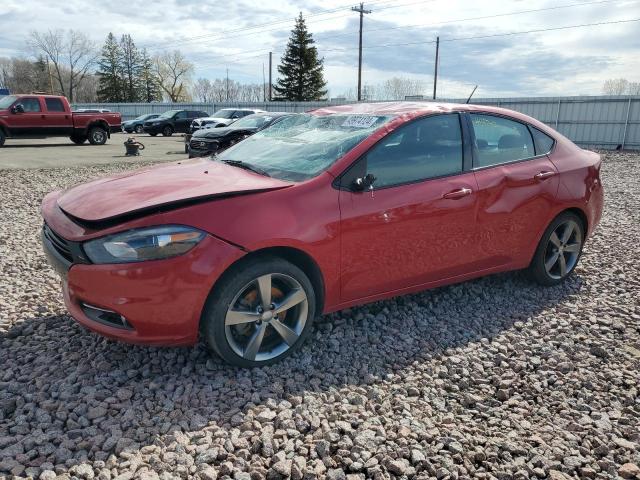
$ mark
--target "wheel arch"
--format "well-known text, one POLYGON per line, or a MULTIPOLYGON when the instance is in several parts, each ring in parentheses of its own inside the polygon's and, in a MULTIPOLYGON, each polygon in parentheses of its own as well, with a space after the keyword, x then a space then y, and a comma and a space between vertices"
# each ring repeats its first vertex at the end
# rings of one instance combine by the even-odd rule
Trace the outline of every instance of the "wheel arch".
POLYGON ((240 268, 247 263, 253 262, 265 257, 276 257, 289 262, 301 269, 306 274, 313 286, 316 303, 316 316, 321 315, 324 309, 325 293, 325 284, 323 275, 316 261, 306 252, 300 249, 294 247, 276 246, 271 246, 248 252, 248 253, 229 265, 213 284, 209 293, 208 298, 214 294, 218 286, 235 270, 240 268))
POLYGON ((106 132, 107 133, 107 137, 110 138, 110 128, 108 124, 105 120, 99 119, 97 120, 91 121, 91 122, 87 124, 84 134, 88 135, 91 128, 95 127, 99 127, 103 128, 106 132))
POLYGON ((533 245, 533 249, 528 257, 528 265, 532 262, 537 249, 546 231, 553 221, 561 215, 565 213, 571 213, 577 216, 581 220, 583 228, 584 240, 582 241, 586 241, 589 223, 588 222, 588 218, 586 212, 582 208, 575 206, 571 207, 565 208, 559 211, 548 221, 544 227, 537 236, 535 244, 533 245))

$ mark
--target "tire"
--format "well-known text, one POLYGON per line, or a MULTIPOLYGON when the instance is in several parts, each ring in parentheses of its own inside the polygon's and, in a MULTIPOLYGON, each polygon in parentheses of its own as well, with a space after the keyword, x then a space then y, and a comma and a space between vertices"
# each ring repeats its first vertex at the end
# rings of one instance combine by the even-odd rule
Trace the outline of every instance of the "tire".
POLYGON ((142 134, 144 130, 142 125, 137 125, 134 130, 135 130, 135 133, 140 134, 142 134))
POLYGON ((95 145, 103 145, 106 143, 108 136, 107 131, 103 127, 95 126, 90 128, 88 133, 88 137, 90 144, 95 145))
POLYGON ((2 147, 4 145, 6 138, 4 131, 0 129, 0 147, 2 147))
POLYGON ((549 225, 542 236, 527 272, 530 279, 539 284, 546 286, 552 286, 561 283, 572 273, 579 261, 584 243, 585 229, 583 222, 578 216, 570 212, 564 212, 557 216, 549 225))
POLYGON ((158 135, 158 133, 149 133, 149 135, 154 137, 158 135))
POLYGON ((244 367, 254 367, 268 365, 281 360, 292 353, 302 345, 311 331, 316 309, 314 289, 307 275, 296 266, 278 257, 266 256, 250 262, 243 262, 231 268, 222 278, 207 300, 201 319, 201 331, 207 346, 229 364, 244 367), (264 302, 260 293, 260 284, 268 298, 264 302), (291 307, 281 310, 287 304, 282 300, 291 299, 291 307))
POLYGON ((173 129, 170 125, 166 125, 168 126, 163 127, 162 134, 163 136, 167 137, 172 135, 173 133, 173 129))
POLYGON ((70 137, 70 138, 72 142, 78 145, 80 145, 84 144, 87 139, 87 137, 83 135, 74 135, 70 137))

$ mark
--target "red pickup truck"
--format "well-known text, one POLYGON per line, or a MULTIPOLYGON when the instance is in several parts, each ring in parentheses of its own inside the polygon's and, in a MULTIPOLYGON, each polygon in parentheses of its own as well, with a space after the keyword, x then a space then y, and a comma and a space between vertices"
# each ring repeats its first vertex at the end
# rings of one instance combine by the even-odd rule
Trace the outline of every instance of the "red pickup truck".
POLYGON ((0 97, 0 147, 4 144, 5 138, 39 138, 51 136, 68 136, 75 144, 82 144, 87 140, 94 145, 103 145, 112 132, 120 131, 121 125, 121 115, 117 113, 106 112, 102 113, 90 113, 72 112, 68 100, 62 96, 31 94, 20 94, 0 97))

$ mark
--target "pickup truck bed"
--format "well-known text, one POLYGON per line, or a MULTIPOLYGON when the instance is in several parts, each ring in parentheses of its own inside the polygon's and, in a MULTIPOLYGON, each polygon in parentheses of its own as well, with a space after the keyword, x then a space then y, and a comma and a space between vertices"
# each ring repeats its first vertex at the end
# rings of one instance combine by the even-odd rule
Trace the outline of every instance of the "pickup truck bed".
POLYGON ((120 113, 104 112, 98 113, 72 112, 69 103, 65 97, 61 96, 26 94, 24 95, 11 95, 0 98, 0 147, 4 142, 5 138, 37 138, 62 136, 69 137, 74 143, 81 144, 88 140, 93 145, 103 145, 113 132, 119 131, 121 127, 121 117, 120 113))

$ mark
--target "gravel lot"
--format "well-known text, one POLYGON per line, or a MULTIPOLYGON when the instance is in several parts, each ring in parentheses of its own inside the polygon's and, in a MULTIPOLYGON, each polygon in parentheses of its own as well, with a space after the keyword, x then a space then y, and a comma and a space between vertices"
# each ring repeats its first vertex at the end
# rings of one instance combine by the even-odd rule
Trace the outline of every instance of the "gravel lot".
POLYGON ((134 347, 108 341, 81 328, 65 313, 56 276, 46 263, 39 245, 39 204, 46 191, 133 166, 129 165, 94 166, 82 169, 0 170, 0 478, 31 476, 44 479, 269 478, 317 479, 456 478, 640 478, 640 276, 640 155, 607 154, 605 163, 606 211, 599 229, 589 242, 577 271, 564 285, 548 289, 531 285, 518 272, 495 276, 354 309, 320 319, 306 347, 275 367, 247 370, 228 367, 202 349, 169 349, 134 347))

